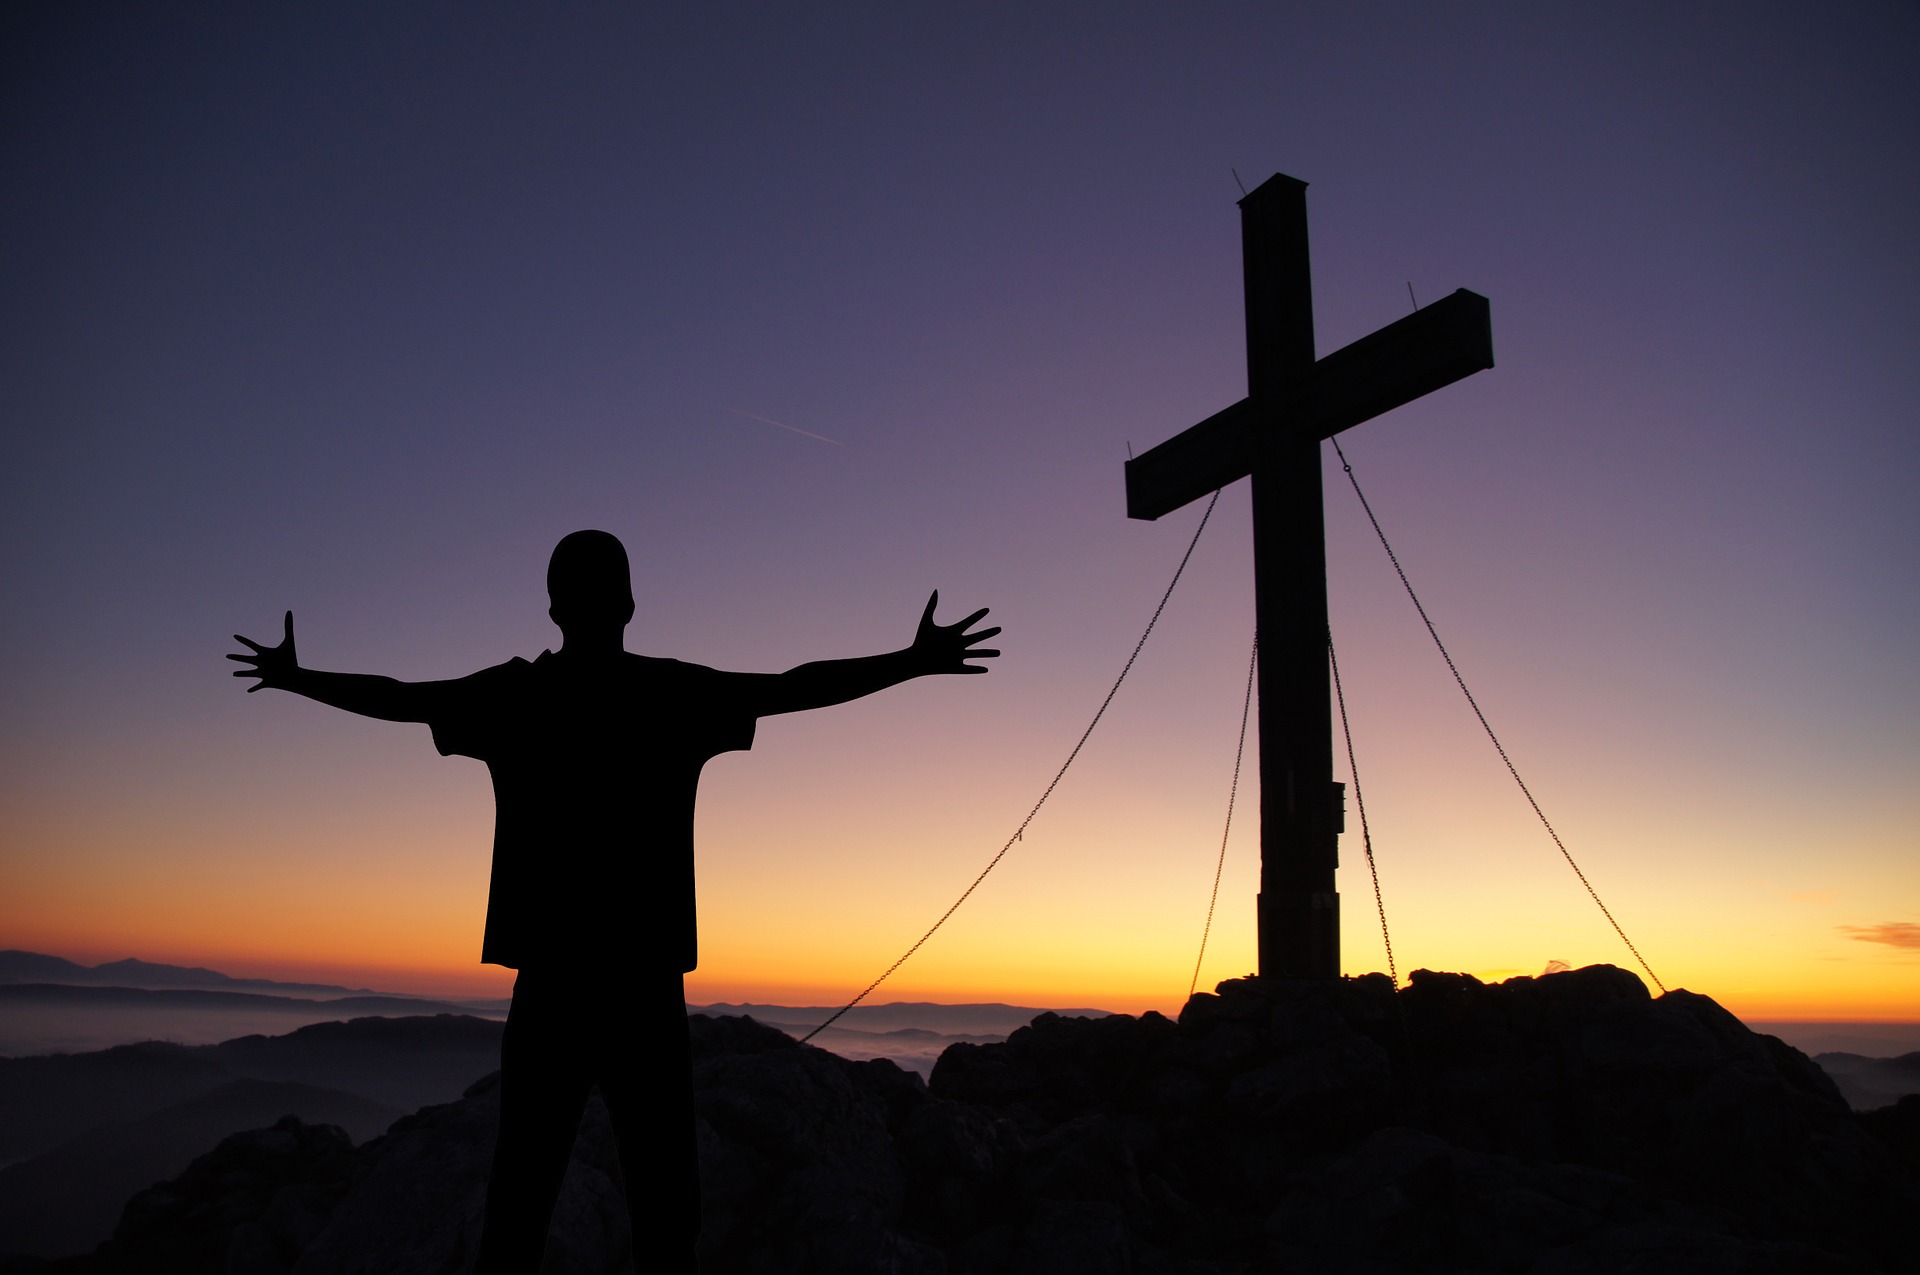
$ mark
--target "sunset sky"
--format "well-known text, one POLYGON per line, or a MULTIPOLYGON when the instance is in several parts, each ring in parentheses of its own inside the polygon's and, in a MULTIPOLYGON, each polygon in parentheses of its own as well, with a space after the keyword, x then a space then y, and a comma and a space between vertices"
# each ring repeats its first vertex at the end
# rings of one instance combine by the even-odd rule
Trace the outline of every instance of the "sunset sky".
MULTIPOLYGON (((1199 505, 1150 524, 1125 519, 1121 463, 1245 394, 1236 181, 1307 180, 1321 354, 1464 286, 1491 298, 1497 366, 1340 439, 1440 632, 1556 829, 1660 977, 1754 1017, 1920 1018, 1920 427, 1920 10, 1866 1, 1823 12, 1804 4, 10 5, 0 20, 5 416, 0 438, 0 946, 420 991, 504 994, 510 973, 478 965, 493 804, 481 764, 436 756, 425 728, 363 721, 229 677, 232 632, 271 640, 291 607, 306 664, 415 679, 447 678, 553 645, 542 572, 560 534, 601 526, 627 541, 639 604, 628 649, 751 671, 902 646, 933 587, 948 619, 990 605, 1005 654, 988 677, 927 679, 839 709, 762 722, 755 748, 707 767, 698 822, 702 958, 689 998, 834 1004, 864 986, 930 925, 1014 830, 1101 701, 1195 529, 1199 505)), ((876 998, 1176 1009, 1191 977, 1224 817, 1253 613, 1246 484, 1228 488, 1156 635, 1073 771, 997 872, 876 998)), ((1330 603, 1398 964, 1504 977, 1560 961, 1632 963, 1480 735, 1326 447, 1330 603)), ((1243 787, 1202 985, 1253 969, 1257 804, 1243 787)), ((1351 803, 1341 877, 1348 972, 1386 966, 1351 803)))

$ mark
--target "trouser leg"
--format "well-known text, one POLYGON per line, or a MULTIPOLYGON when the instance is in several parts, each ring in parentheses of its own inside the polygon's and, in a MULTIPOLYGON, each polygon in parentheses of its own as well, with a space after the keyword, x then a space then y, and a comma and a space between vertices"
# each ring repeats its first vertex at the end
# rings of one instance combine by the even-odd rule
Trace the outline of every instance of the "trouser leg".
POLYGON ((688 1028, 681 975, 642 976, 632 1016, 606 1041, 608 1053, 599 1080, 619 1148, 633 1228, 636 1269, 694 1271, 701 1205, 688 1028))
POLYGON ((499 1129, 488 1190, 476 1275, 534 1275, 539 1269, 547 1236, 592 1079, 565 1003, 565 987, 547 987, 540 978, 523 971, 517 980, 502 1044, 499 1129))

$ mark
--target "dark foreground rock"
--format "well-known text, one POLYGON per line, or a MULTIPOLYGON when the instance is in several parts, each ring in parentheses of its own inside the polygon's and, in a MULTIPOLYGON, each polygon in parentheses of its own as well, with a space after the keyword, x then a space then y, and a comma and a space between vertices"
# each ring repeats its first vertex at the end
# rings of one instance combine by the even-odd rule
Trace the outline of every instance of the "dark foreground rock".
MULTIPOLYGON (((1162 1017, 1040 1018, 1002 1044, 948 1049, 928 1085, 887 1062, 849 1063, 745 1019, 693 1019, 705 1205, 704 1270, 754 1273, 1227 1275, 1231 1272, 1646 1272, 1851 1272, 1911 1270, 1920 1208, 1911 1118, 1862 1126, 1818 1066, 1773 1038, 1755 1035, 1707 998, 1680 991, 1652 1000, 1636 977, 1608 966, 1486 986, 1466 976, 1419 972, 1398 992, 1380 975, 1320 985, 1235 981, 1190 1001, 1177 1023, 1162 1017)), ((230 1139, 181 1178, 137 1197, 107 1247, 46 1270, 458 1274, 471 1266, 497 1101, 485 1080, 458 1103, 426 1109, 361 1148, 299 1122, 230 1139), (194 1267, 166 1264, 191 1251, 194 1267)), ((548 1272, 648 1271, 648 1247, 629 1235, 614 1147, 597 1103, 587 1118, 548 1251, 548 1272)))

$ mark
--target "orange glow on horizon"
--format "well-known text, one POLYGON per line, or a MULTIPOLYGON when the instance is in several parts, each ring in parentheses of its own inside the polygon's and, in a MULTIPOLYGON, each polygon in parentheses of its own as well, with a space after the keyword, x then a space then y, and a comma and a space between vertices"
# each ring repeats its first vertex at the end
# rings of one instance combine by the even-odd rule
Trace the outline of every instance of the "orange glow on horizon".
MULTIPOLYGON (((300 811, 275 822, 270 855, 228 832, 224 843, 163 825, 139 830, 142 854, 124 853, 137 830, 34 829, 35 853, 13 855, 0 896, 0 945, 58 955, 89 965, 130 957, 251 977, 464 998, 508 996, 514 973, 478 963, 486 884, 485 793, 453 791, 450 816, 430 806, 410 836, 377 842, 365 837, 370 815, 343 829, 300 811)), ((1057 823, 1044 825, 871 1002, 991 1003, 1173 1014, 1183 1002, 1205 911, 1206 847, 1159 811, 1133 825, 1112 815, 1132 797, 1124 788, 1063 794, 1057 823)), ((686 983, 690 1002, 840 1006, 887 967, 974 872, 985 820, 960 805, 944 817, 942 840, 926 832, 923 812, 862 809, 864 842, 841 840, 828 812, 781 818, 812 789, 752 790, 735 774, 720 783, 701 850, 701 967, 686 983)), ((1700 900, 1716 898, 1702 883, 1663 895, 1630 855, 1606 863, 1622 915, 1668 985, 1702 992, 1744 1019, 1907 1022, 1920 1019, 1920 953, 1876 938, 1905 935, 1896 921, 1855 925, 1876 910, 1833 891, 1808 897, 1763 883, 1720 886, 1712 940, 1702 937, 1700 900)), ((1429 833, 1423 859, 1400 867, 1388 894, 1402 978, 1414 967, 1466 970, 1487 983, 1541 972, 1548 959, 1636 967, 1550 859, 1482 867, 1471 844, 1429 833)), ((1249 836, 1234 843, 1198 987, 1247 973, 1257 964, 1250 906, 1256 868, 1249 836)), ((1345 875, 1344 968, 1355 974, 1385 967, 1377 924, 1363 911, 1365 876, 1345 875)))
MULTIPOLYGON (((289 891, 201 890, 202 882, 119 881, 21 873, 0 905, 0 946, 49 953, 89 965, 132 957, 239 976, 474 999, 510 995, 514 972, 477 962, 483 902, 439 893, 423 916, 418 896, 371 901, 340 884, 323 892, 314 880, 296 883, 290 901, 268 907, 261 899, 289 898, 289 891)), ((980 917, 954 923, 867 1002, 1000 1003, 1175 1014, 1183 1002, 1193 957, 1184 923, 1167 934, 1140 932, 1116 937, 1065 927, 1052 934, 1019 915, 1027 905, 983 900, 980 917), (1018 945, 997 936, 1025 933, 1018 945)), ((1693 953, 1662 939, 1659 969, 1669 985, 1706 994, 1744 1020, 1917 1022, 1916 961, 1904 952, 1888 951, 1838 936, 1815 948, 1817 960, 1799 953, 1693 953)), ((687 978, 689 1002, 840 1006, 897 956, 899 940, 872 927, 823 935, 795 924, 788 913, 751 919, 716 906, 714 923, 703 927, 704 965, 687 978)), ((1256 962, 1247 918, 1223 913, 1198 987, 1250 972, 1256 962)), ((1541 969, 1408 958, 1408 953, 1443 946, 1438 937, 1400 949, 1402 985, 1411 967, 1464 969, 1484 982, 1541 974, 1541 969)), ((1635 970, 1627 954, 1597 942, 1588 951, 1567 947, 1573 965, 1607 963, 1635 970)), ((1385 965, 1352 946, 1346 968, 1361 974, 1385 965)), ((1460 939, 1447 942, 1462 953, 1476 945, 1460 939)))

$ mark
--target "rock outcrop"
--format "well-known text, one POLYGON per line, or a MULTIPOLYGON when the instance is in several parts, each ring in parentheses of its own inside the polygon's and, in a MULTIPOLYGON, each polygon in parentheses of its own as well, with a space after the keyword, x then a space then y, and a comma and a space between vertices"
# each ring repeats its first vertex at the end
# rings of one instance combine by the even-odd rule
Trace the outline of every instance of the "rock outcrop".
POLYGON ((933 1075, 932 1094, 1004 1113, 1027 1137, 1025 1201, 1081 1199, 1118 1204, 1127 1240, 1178 1268, 1198 1256, 1245 1268, 1324 1270, 1899 1270, 1913 1251, 1917 1185, 1851 1117, 1833 1084, 1805 1055, 1750 1031, 1708 998, 1677 990, 1653 1001, 1635 976, 1607 966, 1490 986, 1465 976, 1418 972, 1400 993, 1378 975, 1325 986, 1234 981, 1189 1003, 1177 1024, 1154 1016, 1098 1022, 1041 1019, 996 1050, 949 1049, 933 1075))
MULTIPOLYGON (((1467 976, 1419 972, 1398 992, 1380 975, 1315 985, 1236 980, 1191 1000, 1177 1022, 1155 1014, 1088 1019, 1043 1015, 1002 1044, 949 1048, 929 1083, 884 1061, 850 1063, 746 1019, 693 1019, 704 1206, 703 1269, 750 1273, 1229 1275, 1234 1272, 1854 1272, 1910 1269, 1920 1211, 1911 1111, 1865 1128, 1816 1065, 1779 1041, 1752 1033, 1708 998, 1678 991, 1653 1000, 1631 973, 1598 967, 1487 986, 1467 976)), ((179 1253, 190 1232, 227 1273, 459 1273, 470 1268, 495 1113, 493 1086, 483 1080, 459 1103, 426 1109, 359 1149, 298 1123, 229 1140, 182 1177, 133 1201, 113 1241, 96 1255, 47 1268, 63 1272, 152 1270, 161 1235, 179 1253), (294 1141, 311 1160, 297 1173, 252 1142, 273 1133, 294 1141), (199 1194, 225 1174, 231 1190, 199 1194)), ((612 1138, 597 1106, 590 1110, 554 1229, 546 1270, 597 1274, 649 1269, 645 1242, 629 1235, 612 1138)))

